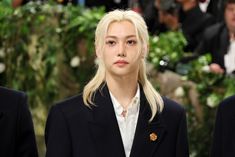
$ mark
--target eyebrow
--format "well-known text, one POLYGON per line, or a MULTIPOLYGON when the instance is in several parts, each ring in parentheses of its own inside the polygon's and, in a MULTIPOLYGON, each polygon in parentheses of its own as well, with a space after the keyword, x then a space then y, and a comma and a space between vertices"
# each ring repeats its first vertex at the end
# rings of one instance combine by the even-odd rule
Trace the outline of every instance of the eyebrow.
MULTIPOLYGON (((108 38, 116 38, 114 39, 119 38, 117 36, 113 35, 109 35, 105 37, 108 38)), ((137 37, 135 36, 137 35, 129 35, 125 36, 125 38, 137 37)))

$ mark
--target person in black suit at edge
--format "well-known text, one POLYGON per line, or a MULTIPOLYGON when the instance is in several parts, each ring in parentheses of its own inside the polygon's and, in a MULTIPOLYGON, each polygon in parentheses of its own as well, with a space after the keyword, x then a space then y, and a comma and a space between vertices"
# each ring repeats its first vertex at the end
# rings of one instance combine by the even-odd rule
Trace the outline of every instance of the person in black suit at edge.
POLYGON ((46 157, 130 157, 189 157, 188 147, 186 118, 185 110, 181 106, 165 97, 161 97, 147 79, 145 67, 145 60, 148 53, 148 46, 149 38, 146 25, 142 17, 137 13, 133 11, 115 10, 106 14, 100 21, 97 26, 95 34, 95 45, 98 67, 97 73, 85 87, 82 94, 65 100, 52 107, 47 120, 45 132, 46 150, 46 157))
POLYGON ((35 135, 33 127, 33 124, 30 112, 27 105, 27 99, 25 94, 21 92, 9 89, 2 87, 0 87, 0 156, 3 157, 38 157, 37 147, 36 146, 35 135))
POLYGON ((204 32, 206 28, 212 25, 216 22, 214 17, 211 15, 207 13, 202 12, 199 6, 199 1, 201 0, 176 0, 181 6, 182 7, 179 14, 179 20, 181 24, 181 28, 186 39, 188 43, 184 50, 186 51, 184 52, 194 52, 200 42, 204 32))
POLYGON ((224 5, 224 17, 225 21, 214 25, 208 28, 205 32, 201 42, 196 51, 199 54, 210 53, 212 57, 212 63, 208 66, 210 67, 210 71, 214 73, 222 74, 226 73, 227 74, 234 74, 235 72, 235 0, 225 0, 224 5))
POLYGON ((221 102, 218 108, 217 112, 215 125, 214 132, 213 142, 212 144, 211 157, 234 157, 235 155, 235 125, 234 121, 235 117, 235 95, 231 96, 232 97, 227 98, 221 102))

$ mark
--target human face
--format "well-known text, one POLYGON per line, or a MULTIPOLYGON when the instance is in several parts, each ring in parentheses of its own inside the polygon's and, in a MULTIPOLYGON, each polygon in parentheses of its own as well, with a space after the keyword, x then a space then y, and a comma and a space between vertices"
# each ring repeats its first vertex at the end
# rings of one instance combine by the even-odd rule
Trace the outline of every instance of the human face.
POLYGON ((106 77, 110 77, 108 76, 115 77, 132 76, 136 77, 138 76, 139 66, 142 57, 141 53, 138 52, 138 44, 135 28, 133 24, 131 22, 127 21, 123 21, 119 22, 114 22, 110 24, 107 31, 107 35, 105 37, 105 43, 103 52, 99 53, 98 51, 97 55, 103 62, 105 66, 106 70, 106 77))
POLYGON ((229 30, 230 31, 234 33, 235 31, 235 4, 233 3, 229 3, 231 4, 227 4, 225 10, 225 21, 229 30))

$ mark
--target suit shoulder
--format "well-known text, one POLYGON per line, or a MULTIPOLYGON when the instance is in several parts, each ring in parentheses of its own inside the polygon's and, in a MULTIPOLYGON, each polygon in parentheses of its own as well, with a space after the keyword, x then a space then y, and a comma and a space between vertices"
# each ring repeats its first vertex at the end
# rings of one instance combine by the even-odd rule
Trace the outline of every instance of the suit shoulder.
POLYGON ((89 110, 89 107, 88 107, 84 104, 82 94, 81 94, 74 96, 61 101, 57 103, 52 107, 54 111, 55 110, 59 110, 66 116, 68 116, 83 112, 87 112, 85 111, 89 110))
POLYGON ((170 130, 178 130, 179 126, 185 125, 186 123, 186 113, 184 108, 179 104, 165 97, 163 99, 164 103, 164 107, 160 117, 166 125, 169 131, 170 130))
POLYGON ((20 91, 15 90, 6 88, 4 87, 0 87, 0 100, 2 105, 1 106, 2 109, 11 110, 19 110, 17 109, 24 107, 24 109, 27 103, 27 98, 25 93, 20 91))
POLYGON ((11 89, 4 87, 0 87, 0 93, 1 97, 9 98, 16 97, 24 97, 25 95, 25 93, 24 92, 11 89))
POLYGON ((172 114, 170 115, 178 114, 176 115, 180 114, 185 113, 185 110, 181 105, 174 101, 166 97, 163 97, 164 107, 163 112, 162 110, 163 114, 172 114))
POLYGON ((233 96, 231 96, 223 100, 219 105, 218 111, 227 113, 232 112, 234 112, 235 108, 235 95, 233 96))
POLYGON ((78 94, 80 95, 76 95, 71 97, 65 98, 65 99, 60 101, 56 103, 56 106, 59 106, 63 108, 63 107, 74 104, 79 102, 83 102, 82 94, 78 94))
POLYGON ((218 34, 221 30, 222 28, 227 27, 223 24, 225 23, 218 23, 213 25, 212 25, 207 28, 206 29, 204 33, 204 38, 205 38, 209 39, 214 37, 214 36, 218 35, 218 34))

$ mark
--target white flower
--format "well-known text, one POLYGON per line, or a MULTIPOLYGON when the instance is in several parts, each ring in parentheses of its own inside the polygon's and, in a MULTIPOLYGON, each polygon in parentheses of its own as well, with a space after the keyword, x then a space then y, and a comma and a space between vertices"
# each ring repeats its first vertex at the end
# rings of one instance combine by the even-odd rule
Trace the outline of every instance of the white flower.
POLYGON ((159 38, 160 37, 156 36, 153 38, 153 42, 158 42, 159 38))
POLYGON ((5 71, 6 67, 4 63, 0 63, 0 73, 3 73, 5 71))
POLYGON ((38 5, 42 5, 42 2, 38 0, 39 1, 36 1, 37 6, 38 5))
POLYGON ((4 58, 5 57, 5 53, 3 49, 0 49, 0 58, 4 58))
POLYGON ((56 33, 61 33, 62 31, 62 29, 58 27, 57 29, 56 27, 56 33))
POLYGON ((183 97, 185 94, 183 87, 179 87, 175 89, 174 93, 176 97, 183 97))
POLYGON ((57 11, 58 13, 62 13, 63 12, 63 8, 62 5, 57 5, 57 11))
POLYGON ((51 10, 51 9, 50 5, 46 3, 47 4, 42 5, 42 10, 45 11, 51 10))
POLYGON ((13 14, 16 15, 17 15, 21 12, 20 11, 19 9, 15 9, 13 14))
POLYGON ((72 58, 70 62, 70 66, 76 68, 74 67, 78 67, 80 64, 80 58, 77 56, 76 56, 72 58))
POLYGON ((35 14, 36 13, 36 9, 33 7, 30 8, 30 13, 35 14))
POLYGON ((207 105, 212 108, 216 107, 218 102, 217 101, 217 97, 213 95, 210 95, 207 99, 207 105))
POLYGON ((202 71, 209 73, 210 71, 210 69, 208 65, 206 65, 202 67, 202 71))

